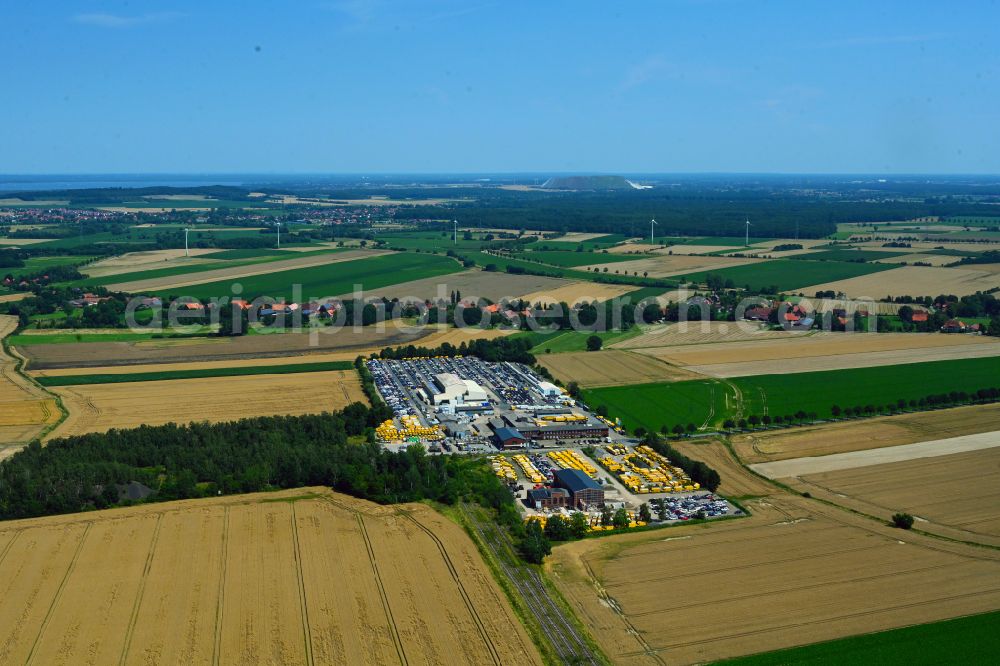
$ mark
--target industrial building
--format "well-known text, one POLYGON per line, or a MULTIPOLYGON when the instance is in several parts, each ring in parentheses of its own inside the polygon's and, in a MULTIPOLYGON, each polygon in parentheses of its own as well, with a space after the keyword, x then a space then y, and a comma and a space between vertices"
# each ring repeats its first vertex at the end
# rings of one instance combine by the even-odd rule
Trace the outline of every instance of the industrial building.
POLYGON ((528 442, 527 438, 517 430, 509 427, 499 427, 493 432, 499 449, 505 450, 520 449, 525 447, 528 442))
POLYGON ((604 491, 601 485, 585 473, 576 469, 569 468, 567 469, 559 469, 554 472, 554 483, 557 488, 562 488, 569 492, 572 506, 579 509, 604 505, 604 491))
POLYGON ((462 379, 454 373, 442 373, 434 375, 434 380, 440 391, 433 396, 433 403, 437 405, 448 403, 453 405, 468 402, 483 402, 488 400, 488 394, 477 382, 467 379, 462 379))
POLYGON ((529 504, 537 510, 560 508, 569 506, 569 492, 562 488, 547 488, 543 487, 529 490, 527 495, 529 504))

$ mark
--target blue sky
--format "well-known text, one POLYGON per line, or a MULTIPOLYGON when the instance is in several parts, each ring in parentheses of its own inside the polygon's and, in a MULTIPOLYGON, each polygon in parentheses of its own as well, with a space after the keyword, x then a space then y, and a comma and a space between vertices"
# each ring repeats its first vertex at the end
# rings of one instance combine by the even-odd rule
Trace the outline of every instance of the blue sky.
POLYGON ((195 172, 501 172, 534 171, 621 172, 1000 173, 1000 5, 996 2, 853 2, 694 0, 575 2, 382 1, 126 2, 80 0, 73 2, 6 2, 0 12, 0 63, 4 63, 0 103, 0 173, 195 172))

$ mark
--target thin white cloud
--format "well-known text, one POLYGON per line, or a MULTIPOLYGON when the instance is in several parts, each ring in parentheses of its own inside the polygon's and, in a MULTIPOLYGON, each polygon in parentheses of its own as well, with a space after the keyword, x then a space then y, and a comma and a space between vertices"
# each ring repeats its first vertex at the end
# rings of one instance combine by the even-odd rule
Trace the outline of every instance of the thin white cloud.
POLYGON ((176 12, 161 12, 130 16, 98 12, 78 14, 72 18, 75 22, 87 25, 109 28, 126 28, 141 25, 168 21, 180 18, 183 14, 176 12))

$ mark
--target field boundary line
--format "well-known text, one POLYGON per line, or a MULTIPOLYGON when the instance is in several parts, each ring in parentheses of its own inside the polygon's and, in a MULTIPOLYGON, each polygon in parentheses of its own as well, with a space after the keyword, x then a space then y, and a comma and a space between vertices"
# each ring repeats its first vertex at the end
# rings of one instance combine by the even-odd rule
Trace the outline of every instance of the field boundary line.
POLYGON ((69 417, 69 413, 60 396, 50 391, 25 372, 29 362, 27 358, 16 351, 14 347, 9 344, 9 335, 2 337, 2 352, 14 361, 14 372, 32 385, 37 387, 42 393, 51 397, 54 401, 60 413, 60 418, 48 425, 44 425, 30 441, 42 442, 44 438, 58 427, 69 417))
POLYGON ((368 554, 383 607, 401 664, 407 665, 408 663, 388 599, 378 568, 376 557, 361 513, 354 511, 355 517, 358 523, 368 554))
POLYGON ((224 608, 225 585, 227 574, 227 569, 229 532, 230 504, 225 504, 224 509, 224 521, 222 535, 222 552, 218 590, 215 631, 212 663, 218 666, 220 659, 222 636, 222 625, 224 608))
POLYGON ((485 625, 462 582, 455 566, 441 541, 431 530, 421 523, 408 512, 404 511, 397 512, 414 524, 432 539, 440 553, 445 564, 459 591, 466 606, 476 625, 478 630, 492 657, 494 662, 498 666, 502 666, 502 661, 498 652, 490 637, 485 625))
POLYGON ((41 638, 44 634, 53 613, 62 595, 67 581, 74 570, 79 557, 94 522, 87 522, 73 556, 50 604, 31 649, 26 659, 26 664, 32 663, 41 638))
POLYGON ((163 513, 157 513, 157 519, 143 571, 126 632, 119 664, 125 664, 130 647, 143 596, 146 583, 150 571, 162 525, 163 513))
POLYGON ((293 536, 293 550, 295 558, 300 601, 303 633, 305 643, 306 659, 309 664, 314 664, 314 658, 311 645, 312 641, 305 587, 302 568, 302 558, 297 525, 296 502, 291 502, 291 517, 293 536))

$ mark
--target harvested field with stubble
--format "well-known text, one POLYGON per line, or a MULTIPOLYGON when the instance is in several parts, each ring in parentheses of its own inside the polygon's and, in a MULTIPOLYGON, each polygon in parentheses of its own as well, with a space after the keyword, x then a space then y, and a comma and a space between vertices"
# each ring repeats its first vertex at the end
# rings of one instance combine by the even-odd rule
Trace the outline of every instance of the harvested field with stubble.
POLYGON ((676 254, 670 255, 660 254, 631 261, 625 261, 613 263, 599 263, 599 260, 589 266, 582 266, 579 270, 601 270, 607 268, 608 274, 612 274, 616 271, 630 273, 636 272, 641 275, 647 273, 649 277, 656 278, 682 275, 714 270, 753 263, 754 259, 713 256, 683 255, 676 254))
MULTIPOLYGON (((780 340, 785 341, 811 335, 808 331, 774 331, 754 322, 718 322, 691 321, 646 327, 641 335, 611 345, 612 348, 634 350, 652 354, 654 349, 688 345, 697 345, 751 341, 780 340)), ((720 350, 730 347, 714 347, 720 350)))
MULTIPOLYGON (((40 434, 46 428, 57 422, 61 416, 59 409, 53 396, 19 374, 16 369, 17 361, 9 355, 4 348, 0 347, 0 460, 12 454, 40 434)), ((17 318, 9 315, 0 315, 0 339, 4 338, 14 331, 17 325, 17 318)))
POLYGON ((810 456, 820 456, 868 449, 903 445, 987 432, 1000 431, 1000 404, 989 404, 833 423, 803 427, 787 430, 774 430, 734 436, 732 441, 737 454, 746 463, 759 463, 810 456))
POLYGON ((681 445, 685 453, 719 468, 724 482, 719 492, 740 493, 752 514, 750 518, 575 542, 555 548, 548 567, 557 586, 612 660, 619 664, 692 664, 1000 609, 1000 552, 900 531, 839 508, 788 493, 755 477, 737 464, 721 442, 681 445))
POLYGON ((1000 274, 979 270, 974 266, 967 268, 926 267, 905 266, 854 278, 803 287, 796 290, 807 295, 822 291, 844 292, 849 298, 880 298, 903 295, 919 296, 943 294, 968 295, 1000 286, 1000 274))
MULTIPOLYGON (((463 299, 484 298, 496 303, 503 298, 515 299, 539 291, 546 292, 575 284, 565 279, 528 275, 519 275, 471 270, 453 274, 401 283, 364 292, 365 298, 397 298, 406 302, 430 300, 434 301, 441 300, 448 301, 452 292, 459 291, 463 299)), ((350 293, 338 295, 342 298, 349 297, 350 293)))
MULTIPOLYGON (((918 529, 956 539, 1000 547, 1000 446, 969 451, 796 476, 783 482, 796 489, 870 515, 888 517, 900 510, 916 517, 918 529)), ((991 437, 987 434, 973 437, 991 437)))
POLYGON ((586 388, 657 382, 682 381, 699 378, 699 375, 654 359, 647 358, 627 351, 609 349, 597 352, 574 352, 555 354, 538 355, 538 363, 546 368, 556 377, 565 383, 576 382, 582 387, 586 388))
POLYGON ((420 503, 384 507, 316 488, 207 499, 0 523, 0 663, 246 664, 541 663, 540 657, 465 532, 420 503))
POLYGON ((366 402, 357 372, 353 370, 337 370, 285 375, 256 375, 151 381, 135 383, 114 383, 51 387, 61 398, 70 415, 48 435, 47 439, 130 427, 206 421, 221 422, 260 416, 316 414, 336 411, 354 402, 366 402))
POLYGON ((735 342, 722 347, 712 344, 687 346, 676 350, 661 347, 637 350, 700 374, 718 377, 737 377, 766 374, 784 374, 902 364, 917 361, 933 361, 1000 356, 1000 339, 982 336, 952 335, 937 333, 886 333, 872 334, 821 332, 805 337, 749 342, 735 342))
POLYGON ((199 255, 210 254, 218 250, 210 248, 190 248, 186 257, 184 249, 170 249, 129 253, 97 261, 82 267, 81 272, 89 277, 95 278, 134 272, 189 265, 193 266, 210 262, 210 260, 198 259, 199 255))
MULTIPOLYGON (((381 333, 376 327, 322 327, 315 333, 277 333, 226 338, 216 337, 142 340, 135 342, 92 342, 28 345, 18 349, 27 359, 31 370, 78 367, 89 367, 230 360, 235 361, 271 357, 285 357, 350 351, 357 354, 410 343, 435 346, 442 343, 429 341, 443 338, 435 327, 425 327, 420 331, 409 331, 389 323, 381 333)), ((491 332, 478 330, 481 334, 464 338, 489 337, 491 332)), ((455 328, 456 336, 469 335, 455 328)))
POLYGON ((551 288, 529 293, 523 296, 524 300, 529 302, 533 305, 539 303, 544 305, 555 303, 565 302, 571 306, 582 301, 591 302, 596 301, 601 302, 615 298, 636 290, 633 285, 618 285, 578 281, 571 282, 563 281, 562 285, 555 285, 551 288))

